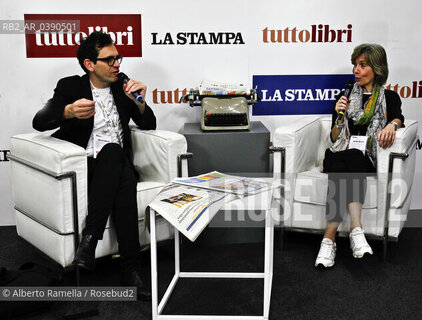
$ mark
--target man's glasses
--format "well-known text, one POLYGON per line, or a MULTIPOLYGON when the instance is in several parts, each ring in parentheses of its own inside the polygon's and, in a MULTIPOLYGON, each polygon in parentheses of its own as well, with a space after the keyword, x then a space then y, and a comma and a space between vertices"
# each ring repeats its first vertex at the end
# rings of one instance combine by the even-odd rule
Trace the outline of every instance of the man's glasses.
POLYGON ((106 62, 109 66, 113 66, 116 60, 117 61, 119 62, 119 65, 122 61, 123 57, 119 55, 115 57, 113 56, 112 56, 104 58, 99 58, 95 59, 98 61, 102 61, 106 62))

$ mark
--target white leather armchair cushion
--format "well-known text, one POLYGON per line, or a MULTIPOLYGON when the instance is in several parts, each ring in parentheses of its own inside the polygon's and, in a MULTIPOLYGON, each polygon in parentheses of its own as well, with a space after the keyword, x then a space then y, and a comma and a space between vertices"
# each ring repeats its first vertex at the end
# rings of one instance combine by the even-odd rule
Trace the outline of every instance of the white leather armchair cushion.
MULTIPOLYGON (((318 205, 325 206, 327 202, 328 182, 328 174, 315 171, 309 171, 298 173, 295 184, 294 197, 294 201, 318 205)), ((375 176, 369 176, 367 179, 367 186, 363 208, 377 208, 377 180, 375 176)), ((320 169, 316 167, 315 169, 320 169)))
MULTIPOLYGON (((73 233, 73 211, 71 179, 67 178, 60 180, 55 179, 16 162, 12 161, 11 166, 13 198, 16 206, 25 212, 30 213, 32 217, 41 221, 61 233, 73 233)), ((84 221, 87 210, 87 183, 86 179, 87 163, 85 150, 77 145, 38 133, 32 133, 13 136, 11 140, 11 150, 13 155, 30 162, 42 168, 58 174, 72 171, 76 171, 78 193, 77 197, 78 205, 78 213, 80 228, 84 221)))
MULTIPOLYGON (((144 218, 146 209, 148 205, 167 183, 177 177, 177 169, 178 165, 177 160, 178 155, 183 154, 187 152, 187 142, 185 137, 178 133, 160 130, 142 131, 135 127, 131 128, 135 168, 140 176, 140 181, 137 186, 138 215, 140 220, 144 218)), ((169 238, 173 235, 173 228, 163 219, 157 219, 157 241, 169 238)), ((149 233, 144 229, 140 231, 140 241, 149 243, 149 233)), ((183 160, 182 167, 182 174, 187 174, 187 162, 183 160)))
MULTIPOLYGON (((65 267, 70 265, 74 255, 74 241, 73 234, 66 235, 62 235, 55 232, 34 220, 24 215, 18 211, 16 211, 16 221, 17 231, 20 237, 21 237, 30 243, 55 261, 65 267)), ((95 253, 99 255, 99 250, 95 253)))
POLYGON ((325 153, 326 149, 332 146, 333 144, 330 137, 332 117, 330 116, 320 117, 321 132, 320 130, 321 134, 320 141, 318 145, 318 154, 316 166, 322 171, 323 169, 323 161, 325 157, 325 153))
MULTIPOLYGON (((143 131, 136 128, 132 128, 132 140, 134 155, 134 164, 136 169, 140 175, 140 181, 150 181, 166 183, 177 177, 177 155, 183 153, 187 153, 187 144, 186 139, 183 135, 173 132, 159 130, 143 131)), ((188 166, 184 163, 185 169, 188 166)))
POLYGON ((413 185, 413 181, 416 157, 415 153, 418 125, 417 121, 411 120, 405 120, 405 127, 397 130, 394 144, 391 148, 383 149, 378 146, 377 150, 378 154, 378 162, 377 171, 382 183, 380 186, 384 191, 385 194, 387 189, 386 183, 388 176, 389 155, 393 152, 398 153, 408 153, 409 157, 404 161, 398 159, 394 160, 393 182, 392 186, 394 191, 392 194, 392 208, 398 208, 402 206, 407 196, 413 185))
MULTIPOLYGON (((302 119, 287 126, 284 126, 277 128, 274 134, 274 146, 283 146, 286 150, 286 167, 285 169, 287 174, 295 173, 309 170, 316 165, 321 134, 321 126, 319 118, 307 118, 302 119)), ((274 159, 274 164, 280 163, 274 159)))
POLYGON ((328 186, 328 176, 327 174, 315 171, 305 171, 297 174, 295 184, 294 197, 294 201, 319 205, 324 205, 325 207, 326 202, 328 186))
MULTIPOLYGON (((322 128, 320 119, 313 117, 305 117, 288 125, 277 128, 274 134, 274 146, 277 147, 281 146, 285 148, 285 164, 284 187, 284 197, 281 204, 284 209, 284 217, 286 225, 291 224, 293 205, 296 173, 301 172, 308 171, 315 167, 318 161, 319 149, 322 128)), ((274 177, 277 178, 280 173, 281 154, 278 152, 274 154, 274 177)))
MULTIPOLYGON (((74 256, 74 241, 73 234, 66 235, 62 235, 55 232, 34 220, 24 215, 16 210, 16 218, 18 233, 21 237, 33 245, 55 261, 64 267, 70 266, 74 256)), ((114 229, 107 227, 104 232, 102 240, 98 242, 95 254, 96 258, 118 253, 118 247, 117 238, 114 229)), ((172 230, 164 219, 157 219, 157 240, 160 241, 173 237, 172 230)), ((138 224, 141 246, 150 242, 148 233, 142 220, 138 224)))

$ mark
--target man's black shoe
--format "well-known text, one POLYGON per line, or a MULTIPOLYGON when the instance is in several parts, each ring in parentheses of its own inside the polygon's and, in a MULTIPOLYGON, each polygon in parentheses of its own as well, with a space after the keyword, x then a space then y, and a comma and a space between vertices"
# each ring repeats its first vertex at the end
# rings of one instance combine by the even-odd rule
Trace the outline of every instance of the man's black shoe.
POLYGON ((88 270, 92 270, 95 269, 95 250, 99 239, 94 238, 92 235, 88 234, 89 235, 84 235, 79 246, 74 259, 72 262, 72 265, 76 265, 80 267, 84 268, 88 270))
POLYGON ((122 272, 121 281, 122 286, 132 287, 136 287, 137 289, 137 299, 139 300, 150 301, 151 299, 151 292, 149 288, 144 281, 141 280, 141 278, 137 272, 138 271, 133 271, 129 272, 125 271, 127 272, 122 272))

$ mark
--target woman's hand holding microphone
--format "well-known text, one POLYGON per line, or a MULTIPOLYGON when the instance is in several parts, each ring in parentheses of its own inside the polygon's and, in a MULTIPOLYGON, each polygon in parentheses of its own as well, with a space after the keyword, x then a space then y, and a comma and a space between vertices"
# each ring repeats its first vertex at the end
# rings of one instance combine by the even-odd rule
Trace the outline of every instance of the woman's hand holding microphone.
POLYGON ((350 99, 344 96, 342 96, 337 102, 335 106, 335 111, 337 112, 338 116, 337 120, 337 124, 342 124, 344 121, 344 116, 348 109, 350 104, 350 99))

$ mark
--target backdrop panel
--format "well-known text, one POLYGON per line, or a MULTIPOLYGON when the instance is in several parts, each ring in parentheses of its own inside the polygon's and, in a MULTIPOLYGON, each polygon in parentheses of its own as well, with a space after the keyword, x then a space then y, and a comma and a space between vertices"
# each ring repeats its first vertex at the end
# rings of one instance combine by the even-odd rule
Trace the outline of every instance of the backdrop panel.
MULTIPOLYGON (((0 1, 0 19, 2 23, 12 20, 23 20, 25 14, 72 14, 115 15, 136 14, 141 16, 140 42, 132 45, 142 45, 141 57, 125 57, 120 70, 133 78, 145 82, 148 87, 146 99, 157 115, 159 129, 180 131, 185 122, 199 122, 199 109, 178 102, 183 93, 205 80, 248 83, 252 87, 254 76, 283 77, 286 85, 279 88, 280 97, 276 97, 275 109, 296 106, 300 97, 296 93, 291 101, 286 101, 286 89, 310 90, 341 89, 343 85, 316 84, 311 80, 318 76, 322 79, 351 74, 350 54, 355 46, 364 42, 374 42, 382 45, 387 49, 390 71, 387 85, 401 95, 405 118, 422 120, 422 72, 420 62, 422 43, 420 35, 422 5, 420 1, 407 0, 386 4, 385 0, 357 1, 346 7, 336 0, 304 1, 250 1, 215 1, 146 1, 134 0, 105 2, 96 0, 86 1, 77 0, 63 3, 56 1, 0 1), (287 88, 289 81, 300 77, 303 87, 287 88)), ((34 115, 52 95, 58 79, 70 75, 83 73, 75 58, 27 58, 27 47, 24 34, 6 34, 0 34, 0 56, 3 74, 0 81, 0 110, 1 114, 0 157, 0 225, 14 224, 10 182, 10 164, 3 155, 9 150, 9 140, 11 135, 33 131, 31 124, 34 115)), ((263 121, 270 131, 306 115, 253 115, 251 110, 251 121, 263 121)), ((417 196, 421 189, 422 156, 419 145, 412 208, 422 208, 422 198, 417 196)), ((123 30, 108 30, 113 32, 130 32, 122 16, 116 16, 123 30)), ((92 28, 108 26, 97 25, 94 17, 92 28)), ((128 33, 123 37, 130 46, 128 33)), ((257 87, 260 93, 269 88, 257 87)), ((329 97, 322 95, 323 99, 329 101, 329 97)))

